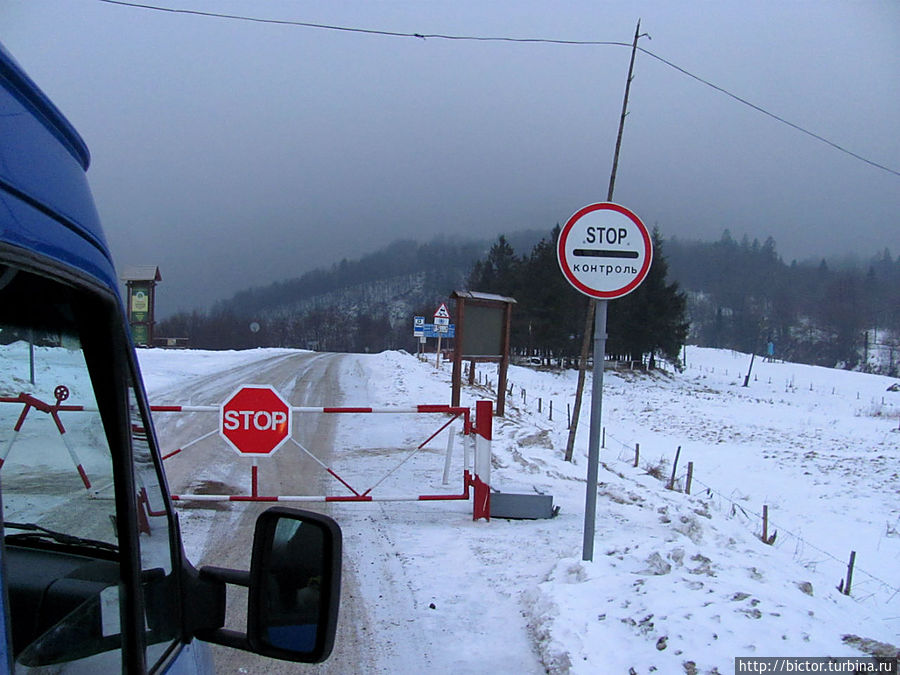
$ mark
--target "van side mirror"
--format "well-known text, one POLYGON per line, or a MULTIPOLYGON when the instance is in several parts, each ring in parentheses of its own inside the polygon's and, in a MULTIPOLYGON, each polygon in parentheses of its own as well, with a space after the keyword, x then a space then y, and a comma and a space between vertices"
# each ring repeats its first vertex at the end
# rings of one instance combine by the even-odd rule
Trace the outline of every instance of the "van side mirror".
POLYGON ((331 653, 335 635, 340 594, 342 538, 339 526, 329 517, 311 512, 273 506, 257 518, 252 554, 248 606, 247 638, 252 650, 263 655, 286 660, 313 663, 324 661, 331 653))
POLYGON ((341 580, 342 538, 340 528, 334 520, 321 514, 282 507, 271 507, 258 516, 254 536, 250 572, 206 566, 200 568, 198 579, 194 582, 189 604, 195 625, 192 632, 200 639, 278 659, 310 663, 323 662, 331 653, 336 632, 341 580), (248 587, 247 634, 225 628, 225 584, 248 587))

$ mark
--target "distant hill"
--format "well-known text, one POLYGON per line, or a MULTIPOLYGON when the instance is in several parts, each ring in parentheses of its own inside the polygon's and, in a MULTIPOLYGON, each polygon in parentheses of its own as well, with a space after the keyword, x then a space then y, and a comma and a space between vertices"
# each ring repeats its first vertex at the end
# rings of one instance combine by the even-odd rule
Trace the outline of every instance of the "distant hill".
MULTIPOLYGON (((424 244, 408 240, 399 240, 378 251, 353 261, 345 259, 329 268, 311 271, 299 277, 239 292, 229 299, 217 303, 213 312, 227 311, 244 318, 277 317, 307 314, 314 310, 331 307, 350 313, 372 313, 380 307, 392 322, 410 317, 413 308, 445 301, 451 291, 464 287, 466 279, 476 261, 485 256, 493 241, 468 241, 440 238, 424 244)), ((509 236, 508 240, 519 253, 526 254, 548 232, 524 231, 509 236)))
MULTIPOLYGON (((475 262, 485 256, 493 242, 440 238, 424 244, 408 240, 397 241, 378 251, 356 260, 344 260, 327 268, 310 271, 296 278, 244 290, 215 304, 209 312, 180 313, 160 323, 158 335, 187 336, 193 346, 212 348, 237 348, 266 344, 338 350, 358 350, 392 348, 413 348, 411 337, 412 317, 417 314, 430 315, 454 290, 463 288, 475 262), (252 324, 259 327, 256 333, 247 328, 252 324)), ((529 230, 513 233, 506 237, 519 254, 526 255, 535 244, 551 232, 529 230)))
MULTIPOLYGON (((764 353, 771 349, 776 357, 801 362, 895 374, 900 370, 900 260, 885 250, 864 263, 836 265, 825 260, 787 264, 778 256, 774 239, 735 241, 726 230, 717 242, 664 240, 661 251, 668 263, 669 277, 686 293, 690 344, 764 353)), ((267 286, 247 289, 217 303, 209 312, 180 313, 159 323, 157 335, 187 337, 192 346, 211 349, 282 346, 358 352, 416 348, 411 329, 413 315, 429 316, 455 289, 465 288, 476 261, 484 261, 495 242, 444 238, 425 243, 401 240, 357 260, 348 260, 267 286)), ((530 257, 537 244, 552 234, 548 231, 525 231, 504 235, 518 258, 530 257)), ((556 329, 574 319, 570 334, 578 336, 583 320, 574 309, 554 322, 556 329)), ((544 296, 549 281, 528 296, 533 300, 544 296)), ((501 292, 487 287, 473 290, 501 292)))

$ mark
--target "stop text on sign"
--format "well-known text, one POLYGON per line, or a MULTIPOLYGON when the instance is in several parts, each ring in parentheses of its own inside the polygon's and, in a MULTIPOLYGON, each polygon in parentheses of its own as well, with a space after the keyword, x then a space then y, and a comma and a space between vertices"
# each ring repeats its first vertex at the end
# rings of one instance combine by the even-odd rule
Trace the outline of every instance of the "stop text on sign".
POLYGON ((597 227, 588 226, 586 229, 585 243, 605 242, 612 244, 616 244, 620 242, 624 242, 628 234, 627 228, 597 227))
POLYGON ((219 435, 240 454, 253 456, 270 455, 291 437, 291 407, 270 385, 245 385, 234 392, 220 407, 219 435))
POLYGON ((227 430, 247 430, 254 429, 259 431, 274 430, 287 423, 288 417, 287 413, 276 411, 271 412, 263 410, 229 410, 223 413, 223 428, 227 430))

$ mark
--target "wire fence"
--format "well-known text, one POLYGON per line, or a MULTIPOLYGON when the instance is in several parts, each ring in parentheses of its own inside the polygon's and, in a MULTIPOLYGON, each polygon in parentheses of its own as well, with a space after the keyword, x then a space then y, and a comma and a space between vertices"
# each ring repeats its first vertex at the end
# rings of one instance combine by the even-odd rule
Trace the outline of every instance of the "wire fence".
MULTIPOLYGON (((693 495, 699 496, 698 491, 692 488, 697 485, 705 497, 718 511, 727 513, 747 523, 758 533, 771 532, 777 535, 765 542, 783 551, 793 546, 791 554, 794 560, 813 572, 825 573, 822 567, 828 566, 827 574, 834 572, 836 578, 841 580, 837 587, 843 592, 853 591, 852 596, 857 602, 879 601, 890 603, 900 596, 900 588, 872 573, 854 564, 855 555, 851 552, 850 561, 841 559, 830 552, 814 544, 796 532, 770 519, 767 513, 754 510, 739 502, 734 493, 728 495, 699 479, 691 471, 690 482, 693 495), (852 575, 852 590, 848 582, 852 575)), ((646 462, 644 467, 647 473, 663 480, 670 480, 671 488, 677 492, 685 492, 688 481, 688 470, 669 476, 668 472, 657 470, 667 461, 663 458, 656 466, 646 462)), ((614 461, 636 467, 635 456, 639 457, 640 449, 638 444, 628 444, 604 431, 604 448, 606 441, 611 441, 618 446, 614 461)))
MULTIPOLYGON (((810 379, 806 382, 793 374, 789 377, 784 378, 783 391, 787 394, 795 394, 801 392, 813 392, 835 396, 850 400, 860 401, 860 405, 867 405, 861 412, 869 416, 885 416, 890 417, 900 414, 900 400, 890 394, 896 394, 900 388, 900 383, 888 388, 880 396, 866 395, 868 402, 863 403, 864 395, 858 390, 843 389, 831 384, 818 383, 810 379)), ((747 375, 739 368, 731 368, 701 365, 687 364, 685 368, 703 373, 716 374, 743 379, 747 375)), ((766 384, 771 386, 776 384, 776 379, 767 375, 762 380, 766 384)), ((749 381, 756 383, 761 381, 757 374, 753 374, 749 381)), ((781 388, 780 379, 776 385, 781 388)))
MULTIPOLYGON (((770 519, 768 515, 748 507, 733 493, 728 495, 696 477, 692 470, 685 468, 679 473, 669 473, 665 466, 668 462, 663 459, 655 465, 645 461, 644 469, 676 492, 684 492, 690 479, 691 486, 698 486, 711 505, 719 511, 740 519, 757 532, 762 540, 765 533, 768 544, 782 551, 792 547, 792 558, 810 571, 825 574, 825 569, 841 582, 835 585, 843 592, 852 590, 852 596, 857 602, 879 601, 890 603, 900 596, 900 588, 848 560, 844 560, 814 544, 798 533, 770 519), (852 589, 848 586, 852 574, 852 589), (773 533, 776 537, 769 537, 767 533, 773 533)), ((554 403, 541 397, 529 397, 526 389, 510 382, 507 392, 515 408, 536 411, 550 421, 554 420, 554 403)), ((639 444, 625 442, 608 433, 603 427, 601 446, 609 451, 608 440, 619 447, 614 460, 635 467, 639 465, 639 444)), ((476 371, 476 386, 496 396, 496 381, 476 371)), ((567 429, 571 424, 571 407, 567 404, 565 412, 556 407, 559 424, 562 418, 558 416, 565 413, 567 429)), ((786 383, 787 391, 798 388, 793 379, 786 383)), ((714 368, 707 368, 708 372, 714 372, 714 368)), ((691 493, 699 496, 695 488, 691 493)))

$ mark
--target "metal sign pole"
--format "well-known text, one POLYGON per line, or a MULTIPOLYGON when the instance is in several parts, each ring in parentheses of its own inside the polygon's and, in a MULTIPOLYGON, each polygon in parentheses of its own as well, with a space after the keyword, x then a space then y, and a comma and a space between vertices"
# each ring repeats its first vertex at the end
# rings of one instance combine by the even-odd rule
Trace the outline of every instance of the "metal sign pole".
MULTIPOLYGON (((590 306, 594 311, 594 354, 588 476, 585 515, 583 560, 592 561, 600 447, 603 375, 606 339, 608 301, 623 297, 639 286, 646 277, 652 262, 652 240, 644 224, 631 211, 619 205, 607 202, 587 206, 575 213, 561 230, 557 244, 557 255, 561 271, 573 287, 597 301, 590 306)), ((586 335, 591 327, 586 325, 586 335)))
POLYGON ((29 361, 30 383, 33 387, 35 384, 35 367, 34 344, 35 339, 33 327, 29 331, 29 361))
POLYGON ((585 508, 583 548, 583 561, 592 561, 594 543, 600 446, 603 379, 605 360, 605 348, 607 336, 607 300, 598 300, 596 306, 594 327, 593 372, 588 463, 585 508))

